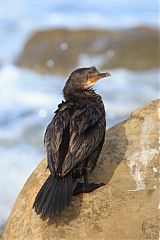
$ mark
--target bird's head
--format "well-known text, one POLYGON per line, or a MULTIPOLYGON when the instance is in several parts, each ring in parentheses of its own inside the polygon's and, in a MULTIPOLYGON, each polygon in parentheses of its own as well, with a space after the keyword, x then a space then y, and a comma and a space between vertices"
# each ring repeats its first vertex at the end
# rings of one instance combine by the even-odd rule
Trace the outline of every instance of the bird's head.
POLYGON ((78 91, 85 90, 92 88, 96 83, 99 80, 106 77, 111 76, 110 73, 106 72, 107 73, 101 73, 93 66, 94 67, 84 68, 80 68, 74 71, 70 74, 69 79, 68 79, 64 88, 64 92, 67 91, 75 91, 80 90, 78 91))

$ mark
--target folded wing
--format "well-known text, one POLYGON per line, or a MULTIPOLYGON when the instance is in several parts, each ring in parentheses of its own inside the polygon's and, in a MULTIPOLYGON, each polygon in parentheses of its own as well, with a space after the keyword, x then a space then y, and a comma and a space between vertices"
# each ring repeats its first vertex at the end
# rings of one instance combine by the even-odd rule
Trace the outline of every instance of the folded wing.
POLYGON ((47 128, 45 135, 45 144, 47 152, 48 164, 51 173, 55 173, 64 176, 69 172, 76 166, 86 159, 94 150, 101 142, 104 136, 105 132, 105 117, 102 111, 98 111, 93 107, 86 108, 87 106, 80 107, 75 109, 72 105, 72 110, 66 107, 63 111, 57 111, 55 116, 52 121, 47 128))

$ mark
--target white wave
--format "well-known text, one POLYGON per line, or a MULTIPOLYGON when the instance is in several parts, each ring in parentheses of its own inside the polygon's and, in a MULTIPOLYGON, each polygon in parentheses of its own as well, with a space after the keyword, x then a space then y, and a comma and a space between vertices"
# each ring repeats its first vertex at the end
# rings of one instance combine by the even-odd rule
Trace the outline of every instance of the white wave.
POLYGON ((62 97, 62 88, 64 83, 59 76, 45 76, 43 77, 26 70, 18 68, 12 65, 4 65, 0 70, 0 110, 1 108, 0 117, 0 140, 5 137, 5 138, 10 139, 18 138, 23 134, 23 129, 27 129, 29 125, 30 127, 35 122, 43 122, 42 116, 42 110, 46 112, 45 117, 43 114, 43 118, 49 117, 48 112, 53 112, 56 108, 62 97))
POLYGON ((58 90, 61 92, 62 87, 64 83, 62 82, 60 77, 56 76, 52 77, 47 76, 43 77, 26 70, 18 68, 12 65, 4 65, 0 70, 0 87, 1 97, 0 106, 3 110, 7 109, 8 105, 10 106, 11 104, 18 107, 25 106, 29 106, 33 108, 36 107, 43 107, 54 104, 54 102, 58 102, 59 98, 58 90))
POLYGON ((1 173, 0 182, 0 216, 0 225, 3 225, 5 221, 6 223, 7 217, 8 217, 14 202, 20 190, 27 179, 42 157, 40 153, 35 151, 31 146, 23 145, 22 144, 16 147, 12 148, 9 149, 0 147, 1 158, 0 165, 0 175, 1 173))

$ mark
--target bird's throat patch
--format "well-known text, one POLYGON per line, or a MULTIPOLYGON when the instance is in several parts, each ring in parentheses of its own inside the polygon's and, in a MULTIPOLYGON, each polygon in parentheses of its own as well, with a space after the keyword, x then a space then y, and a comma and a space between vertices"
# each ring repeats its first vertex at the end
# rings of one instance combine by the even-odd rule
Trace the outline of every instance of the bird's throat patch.
POLYGON ((94 77, 89 79, 88 83, 91 84, 95 84, 97 81, 98 79, 99 81, 99 77, 97 76, 94 77))

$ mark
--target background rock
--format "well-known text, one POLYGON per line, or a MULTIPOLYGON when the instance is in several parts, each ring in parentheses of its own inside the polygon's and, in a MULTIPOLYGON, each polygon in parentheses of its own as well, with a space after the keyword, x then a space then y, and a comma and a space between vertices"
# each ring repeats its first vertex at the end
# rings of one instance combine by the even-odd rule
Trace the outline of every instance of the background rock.
POLYGON ((32 208, 33 202, 36 195, 41 186, 49 174, 46 170, 46 158, 42 161, 27 181, 19 195, 9 218, 3 234, 3 240, 29 240, 70 239, 68 240, 92 239, 113 240, 122 239, 126 240, 131 239, 141 240, 145 239, 153 240, 157 240, 158 236, 158 224, 159 216, 158 212, 159 190, 158 182, 159 180, 158 138, 158 109, 160 101, 156 100, 132 113, 129 119, 115 126, 107 131, 105 144, 96 168, 90 180, 101 182, 105 182, 106 186, 102 187, 91 193, 87 194, 82 194, 73 198, 70 207, 63 212, 61 216, 51 221, 43 221, 37 216, 32 208))
POLYGON ((158 56, 158 30, 147 27, 140 27, 127 30, 117 30, 111 31, 86 29, 88 30, 74 30, 76 31, 61 29, 40 31, 34 34, 26 43, 23 51, 16 60, 16 64, 19 66, 31 69, 40 73, 51 73, 66 74, 75 68, 79 66, 95 65, 101 69, 116 68, 126 68, 134 70, 142 70, 160 67, 158 56))

